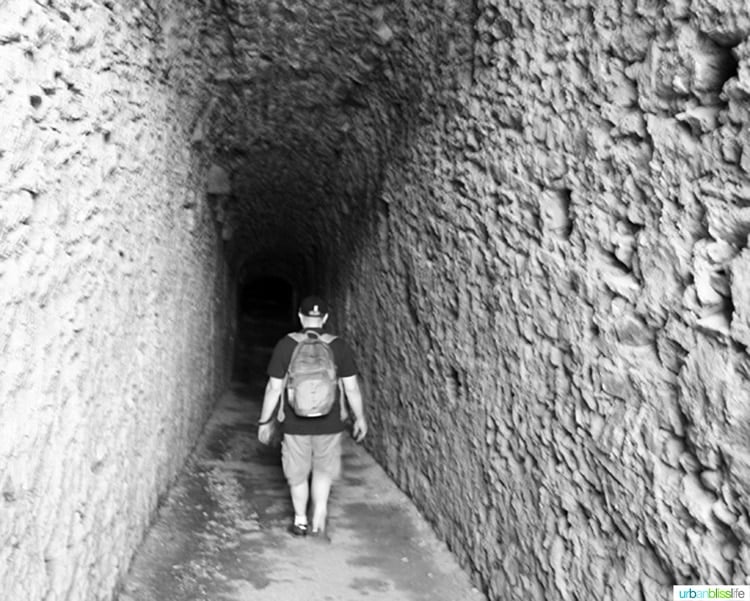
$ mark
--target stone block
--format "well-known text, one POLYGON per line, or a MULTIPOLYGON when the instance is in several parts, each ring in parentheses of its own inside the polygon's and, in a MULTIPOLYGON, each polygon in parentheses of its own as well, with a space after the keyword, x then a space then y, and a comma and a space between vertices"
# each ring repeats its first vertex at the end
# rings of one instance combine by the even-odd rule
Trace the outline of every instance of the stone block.
POLYGON ((750 284, 746 275, 750 270, 750 252, 746 248, 730 263, 729 274, 732 301, 734 306, 730 327, 732 337, 746 346, 750 346, 750 284))
POLYGON ((571 224, 569 213, 569 206, 570 202, 569 193, 564 190, 545 190, 540 197, 540 213, 542 220, 544 231, 549 232, 553 235, 562 238, 567 238, 571 224))

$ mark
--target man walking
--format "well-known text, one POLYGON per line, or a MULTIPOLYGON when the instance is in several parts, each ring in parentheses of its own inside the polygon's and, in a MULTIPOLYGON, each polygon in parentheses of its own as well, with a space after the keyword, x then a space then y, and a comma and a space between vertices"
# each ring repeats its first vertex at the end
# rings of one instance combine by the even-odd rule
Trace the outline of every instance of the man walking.
POLYGON ((295 514, 291 530, 293 534, 300 536, 308 534, 307 501, 312 497, 312 521, 310 535, 328 538, 326 531, 327 505, 331 486, 341 473, 341 447, 343 433, 346 429, 347 401, 354 420, 352 434, 357 443, 367 435, 367 428, 354 358, 348 345, 340 338, 324 334, 322 330, 328 318, 328 309, 324 300, 312 295, 302 301, 298 314, 303 332, 288 335, 279 341, 274 349, 267 371, 269 378, 266 386, 259 424, 258 437, 263 444, 269 444, 272 431, 272 421, 279 417, 283 431, 282 448, 282 466, 289 485, 295 514), (329 368, 325 365, 326 355, 331 357, 333 365, 329 368))

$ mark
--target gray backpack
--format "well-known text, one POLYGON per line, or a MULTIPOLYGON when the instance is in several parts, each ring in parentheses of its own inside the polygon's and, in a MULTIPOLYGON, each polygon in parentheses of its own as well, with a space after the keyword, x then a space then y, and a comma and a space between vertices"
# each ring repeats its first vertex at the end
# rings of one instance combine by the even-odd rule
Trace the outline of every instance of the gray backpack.
MULTIPOLYGON (((338 378, 334 356, 330 345, 337 337, 327 334, 321 334, 311 331, 289 334, 297 343, 292 354, 284 382, 287 399, 295 414, 301 417, 320 417, 328 414, 335 403, 341 384, 338 378)), ((341 397, 342 419, 346 418, 343 395, 341 397)), ((281 402, 279 419, 283 422, 284 416, 283 411, 284 403, 281 402)))

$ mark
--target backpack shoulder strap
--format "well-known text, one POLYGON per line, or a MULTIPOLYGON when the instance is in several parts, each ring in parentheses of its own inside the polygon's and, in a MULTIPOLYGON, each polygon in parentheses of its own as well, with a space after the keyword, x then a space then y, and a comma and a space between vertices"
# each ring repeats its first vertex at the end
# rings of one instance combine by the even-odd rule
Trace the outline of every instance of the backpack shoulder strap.
MULTIPOLYGON (((346 396, 342 379, 338 377, 337 378, 338 396, 340 408, 340 420, 345 423, 348 418, 348 412, 346 396)), ((337 336, 325 333, 320 336, 320 339, 328 345, 337 339, 337 336)))
MULTIPOLYGON (((285 419, 285 412, 284 408, 287 383, 289 378, 289 365, 282 381, 282 388, 281 397, 278 404, 278 415, 277 420, 282 423, 285 419)), ((295 331, 288 334, 289 337, 295 341, 295 347, 290 358, 290 362, 296 352, 298 346, 306 337, 304 332, 295 331)))

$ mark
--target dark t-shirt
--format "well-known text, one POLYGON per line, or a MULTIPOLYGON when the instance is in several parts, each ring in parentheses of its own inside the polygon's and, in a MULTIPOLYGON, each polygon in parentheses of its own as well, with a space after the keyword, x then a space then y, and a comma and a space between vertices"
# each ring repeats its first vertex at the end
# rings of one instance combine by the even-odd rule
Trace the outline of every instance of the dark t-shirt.
MULTIPOLYGON (((313 418, 304 418, 296 415, 286 399, 286 391, 282 391, 285 404, 285 419, 283 423, 283 431, 288 434, 331 434, 343 431, 347 428, 341 420, 340 404, 342 399, 338 397, 331 410, 327 415, 313 418)), ((297 343, 294 339, 287 335, 279 341, 275 347, 267 369, 267 376, 281 379, 285 377, 292 355, 297 343)), ((344 340, 338 337, 330 343, 337 369, 337 378, 343 378, 357 375, 357 370, 351 350, 344 340)), ((310 330, 321 333, 321 329, 311 328, 310 330)))

